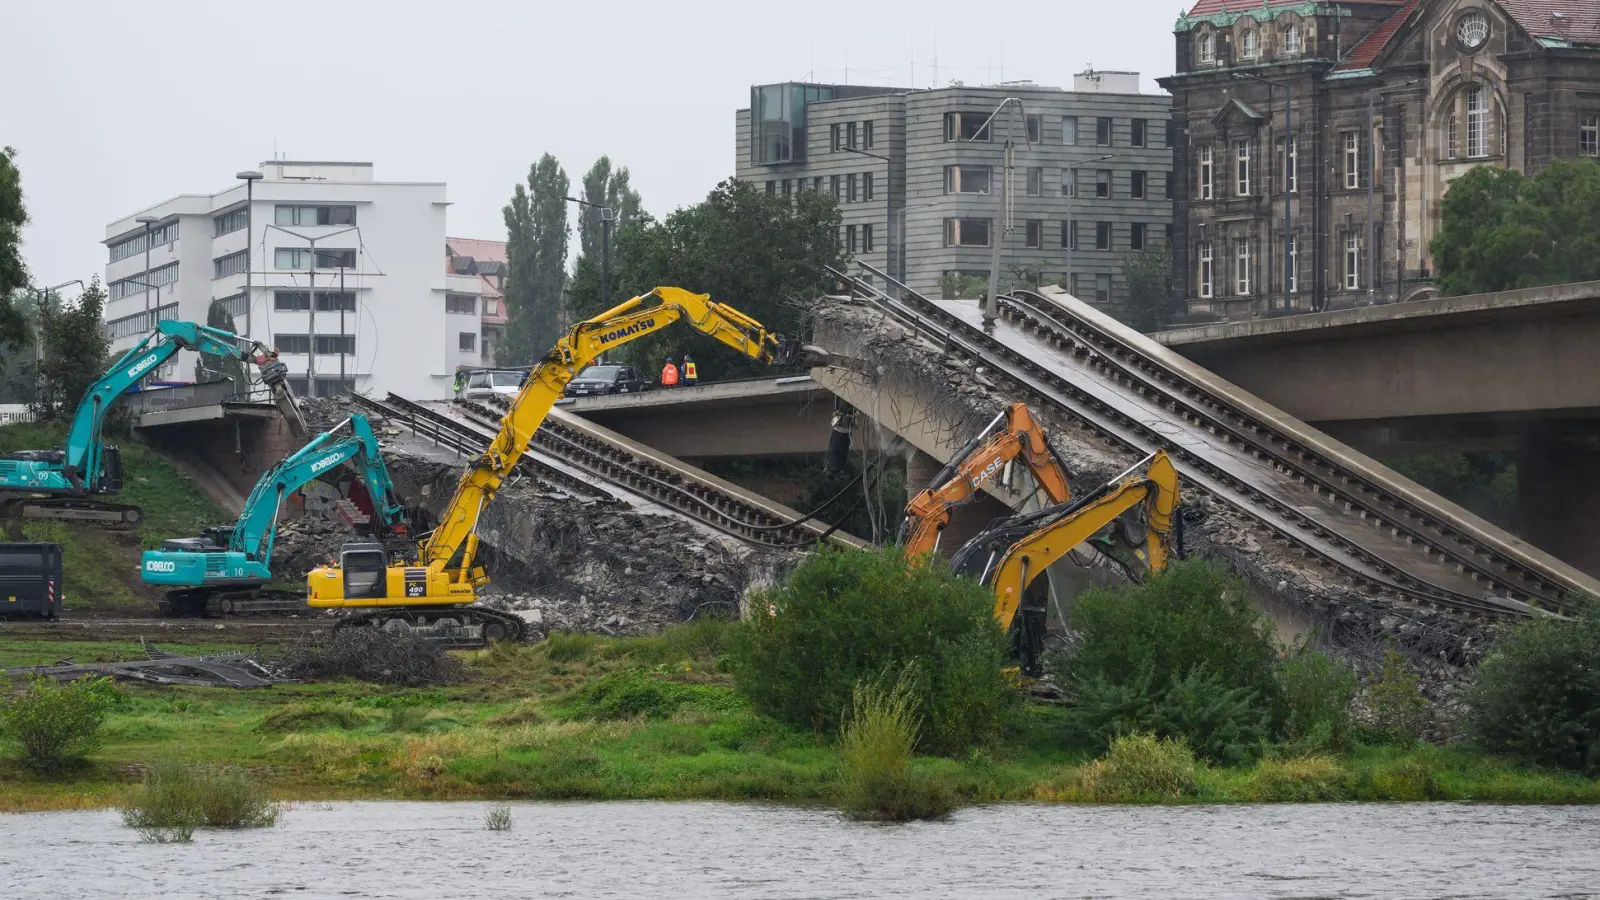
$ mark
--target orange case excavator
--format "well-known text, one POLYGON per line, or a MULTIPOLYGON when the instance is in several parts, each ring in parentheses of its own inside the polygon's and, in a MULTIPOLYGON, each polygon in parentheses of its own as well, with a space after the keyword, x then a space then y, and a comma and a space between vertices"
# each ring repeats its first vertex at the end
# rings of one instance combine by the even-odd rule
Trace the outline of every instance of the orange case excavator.
POLYGON ((1011 484, 1015 463, 1020 460, 1029 470, 1038 486, 1047 496, 1046 505, 1058 505, 1071 500, 1070 472, 1051 447, 1042 428, 1036 423, 1025 404, 1017 403, 1010 406, 955 455, 947 466, 938 473, 928 487, 911 499, 907 505, 901 538, 909 558, 931 553, 938 548, 940 534, 950 521, 953 509, 974 501, 985 484, 999 476, 1002 484, 1011 484))

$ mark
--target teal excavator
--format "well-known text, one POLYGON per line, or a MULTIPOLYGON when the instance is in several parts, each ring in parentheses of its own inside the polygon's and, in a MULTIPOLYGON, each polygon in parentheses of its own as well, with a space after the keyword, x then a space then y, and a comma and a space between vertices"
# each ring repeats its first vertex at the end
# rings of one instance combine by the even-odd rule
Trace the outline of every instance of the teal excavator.
POLYGON ((378 538, 401 537, 409 532, 405 510, 390 477, 373 430, 365 417, 358 414, 315 438, 267 472, 255 485, 236 524, 209 527, 202 536, 166 540, 160 550, 144 551, 140 575, 145 583, 169 588, 160 608, 169 615, 215 615, 308 610, 304 590, 271 590, 271 561, 283 499, 298 489, 347 463, 355 464, 373 505, 372 525, 378 538))
POLYGON ((121 357, 89 387, 76 410, 63 449, 21 451, 0 455, 0 510, 6 517, 66 522, 112 528, 132 528, 140 522, 143 513, 135 506, 103 502, 95 497, 119 492, 122 486, 123 470, 118 447, 103 442, 103 427, 113 403, 178 352, 186 349, 256 364, 277 406, 298 438, 308 432, 287 382, 288 369, 269 348, 227 331, 185 321, 167 320, 121 357))

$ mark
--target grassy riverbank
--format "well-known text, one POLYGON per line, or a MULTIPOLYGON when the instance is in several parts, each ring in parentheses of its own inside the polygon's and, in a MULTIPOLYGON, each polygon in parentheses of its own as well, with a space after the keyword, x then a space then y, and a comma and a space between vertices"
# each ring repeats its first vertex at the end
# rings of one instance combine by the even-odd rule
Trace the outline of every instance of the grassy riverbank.
MULTIPOLYGON (((719 799, 832 804, 841 792, 840 757, 832 736, 797 730, 751 712, 718 665, 727 625, 706 622, 650 638, 621 640, 560 636, 544 644, 466 653, 469 678, 457 686, 410 690, 356 682, 285 685, 261 691, 126 686, 104 729, 105 742, 86 765, 57 778, 35 775, 9 756, 0 762, 0 811, 102 806, 116 802, 146 767, 160 761, 242 767, 283 799, 719 799)), ((1331 800, 1449 800, 1502 803, 1600 803, 1600 782, 1569 774, 1530 769, 1463 749, 1410 746, 1359 747, 1349 755, 1267 759, 1245 768, 1198 768, 1191 788, 1175 795, 1108 796, 1089 773, 1094 760, 1063 745, 1064 715, 1058 707, 1031 702, 1010 722, 996 747, 958 759, 918 757, 912 769, 940 782, 963 802, 1125 800, 1184 803, 1331 800)), ((71 655, 79 661, 138 653, 134 645, 30 641, 5 638, 0 662, 16 664, 71 655)))

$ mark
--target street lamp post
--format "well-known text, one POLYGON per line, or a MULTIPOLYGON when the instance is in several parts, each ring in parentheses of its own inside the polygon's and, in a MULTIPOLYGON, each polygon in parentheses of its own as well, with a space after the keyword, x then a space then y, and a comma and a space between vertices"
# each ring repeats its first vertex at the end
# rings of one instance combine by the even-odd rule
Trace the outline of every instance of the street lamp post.
POLYGON ((308 351, 307 392, 308 396, 317 396, 315 384, 316 366, 316 338, 315 319, 316 305, 315 282, 315 272, 317 261, 316 245, 320 241, 359 229, 355 225, 324 235, 312 237, 284 228, 275 224, 268 224, 267 228, 274 229, 306 241, 310 244, 310 260, 308 264, 308 309, 309 315, 308 334, 309 346, 308 351))
MULTIPOLYGON (((139 216, 134 220, 138 223, 144 225, 145 248, 145 264, 144 276, 145 284, 150 280, 151 249, 152 239, 152 226, 161 219, 151 216, 139 216)), ((148 289, 146 295, 146 312, 150 309, 150 297, 148 289)))
POLYGON ((246 250, 247 254, 246 273, 247 277, 245 294, 246 298, 246 335, 252 335, 253 285, 253 185, 256 180, 260 180, 263 176, 261 172, 253 170, 247 170, 236 173, 236 178, 245 181, 247 189, 247 203, 246 207, 247 221, 246 250))
POLYGON ((602 234, 601 241, 601 307, 606 308, 610 303, 610 248, 612 231, 616 216, 615 210, 609 207, 569 196, 564 199, 570 202, 597 210, 601 217, 602 234))
POLYGON ((898 224, 893 201, 892 159, 888 156, 847 146, 839 146, 838 150, 880 160, 885 163, 885 192, 888 226, 886 230, 888 242, 886 250, 886 271, 893 277, 900 281, 904 281, 904 272, 896 265, 903 256, 898 240, 898 224))
POLYGON ((1073 214, 1073 206, 1078 190, 1078 178, 1077 173, 1080 168, 1093 164, 1108 161, 1115 158, 1115 154, 1107 154, 1065 166, 1067 170, 1072 172, 1072 183, 1067 198, 1066 208, 1068 235, 1065 259, 1067 290, 1077 297, 1077 288, 1073 272, 1073 252, 1077 241, 1078 229, 1073 214))
POLYGON ((1281 88, 1285 93, 1284 122, 1284 134, 1285 146, 1284 167, 1281 177, 1283 187, 1285 211, 1284 216, 1284 246, 1283 269, 1284 306, 1286 311, 1291 305, 1291 289, 1293 278, 1290 263, 1294 237, 1292 225, 1292 197, 1288 170, 1292 158, 1297 160, 1294 143, 1296 139, 1293 127, 1292 112, 1293 89, 1289 83, 1270 80, 1252 73, 1235 73, 1236 78, 1255 80, 1269 86, 1269 105, 1273 89, 1281 88))
MULTIPOLYGON (((985 331, 992 332, 998 316, 998 285, 1004 235, 1010 230, 1012 209, 1011 184, 1011 173, 1014 166, 1014 144, 1008 124, 1007 137, 1002 149, 1002 163, 1003 181, 1001 195, 1001 214, 996 220, 996 227, 991 227, 991 263, 989 276, 988 295, 983 312, 982 323, 985 331)), ((1025 108, 1021 99, 1007 96, 996 108, 969 141, 975 141, 987 132, 996 117, 1010 105, 1023 117, 1025 143, 1031 152, 1031 141, 1027 136, 1025 108)))

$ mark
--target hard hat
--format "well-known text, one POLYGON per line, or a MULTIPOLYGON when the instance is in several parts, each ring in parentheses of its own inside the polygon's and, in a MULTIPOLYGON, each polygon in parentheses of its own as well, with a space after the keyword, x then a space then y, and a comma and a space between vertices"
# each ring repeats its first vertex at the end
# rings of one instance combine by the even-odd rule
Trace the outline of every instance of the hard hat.
POLYGON ((674 358, 670 357, 668 357, 666 361, 669 365, 670 364, 674 363, 674 358))

